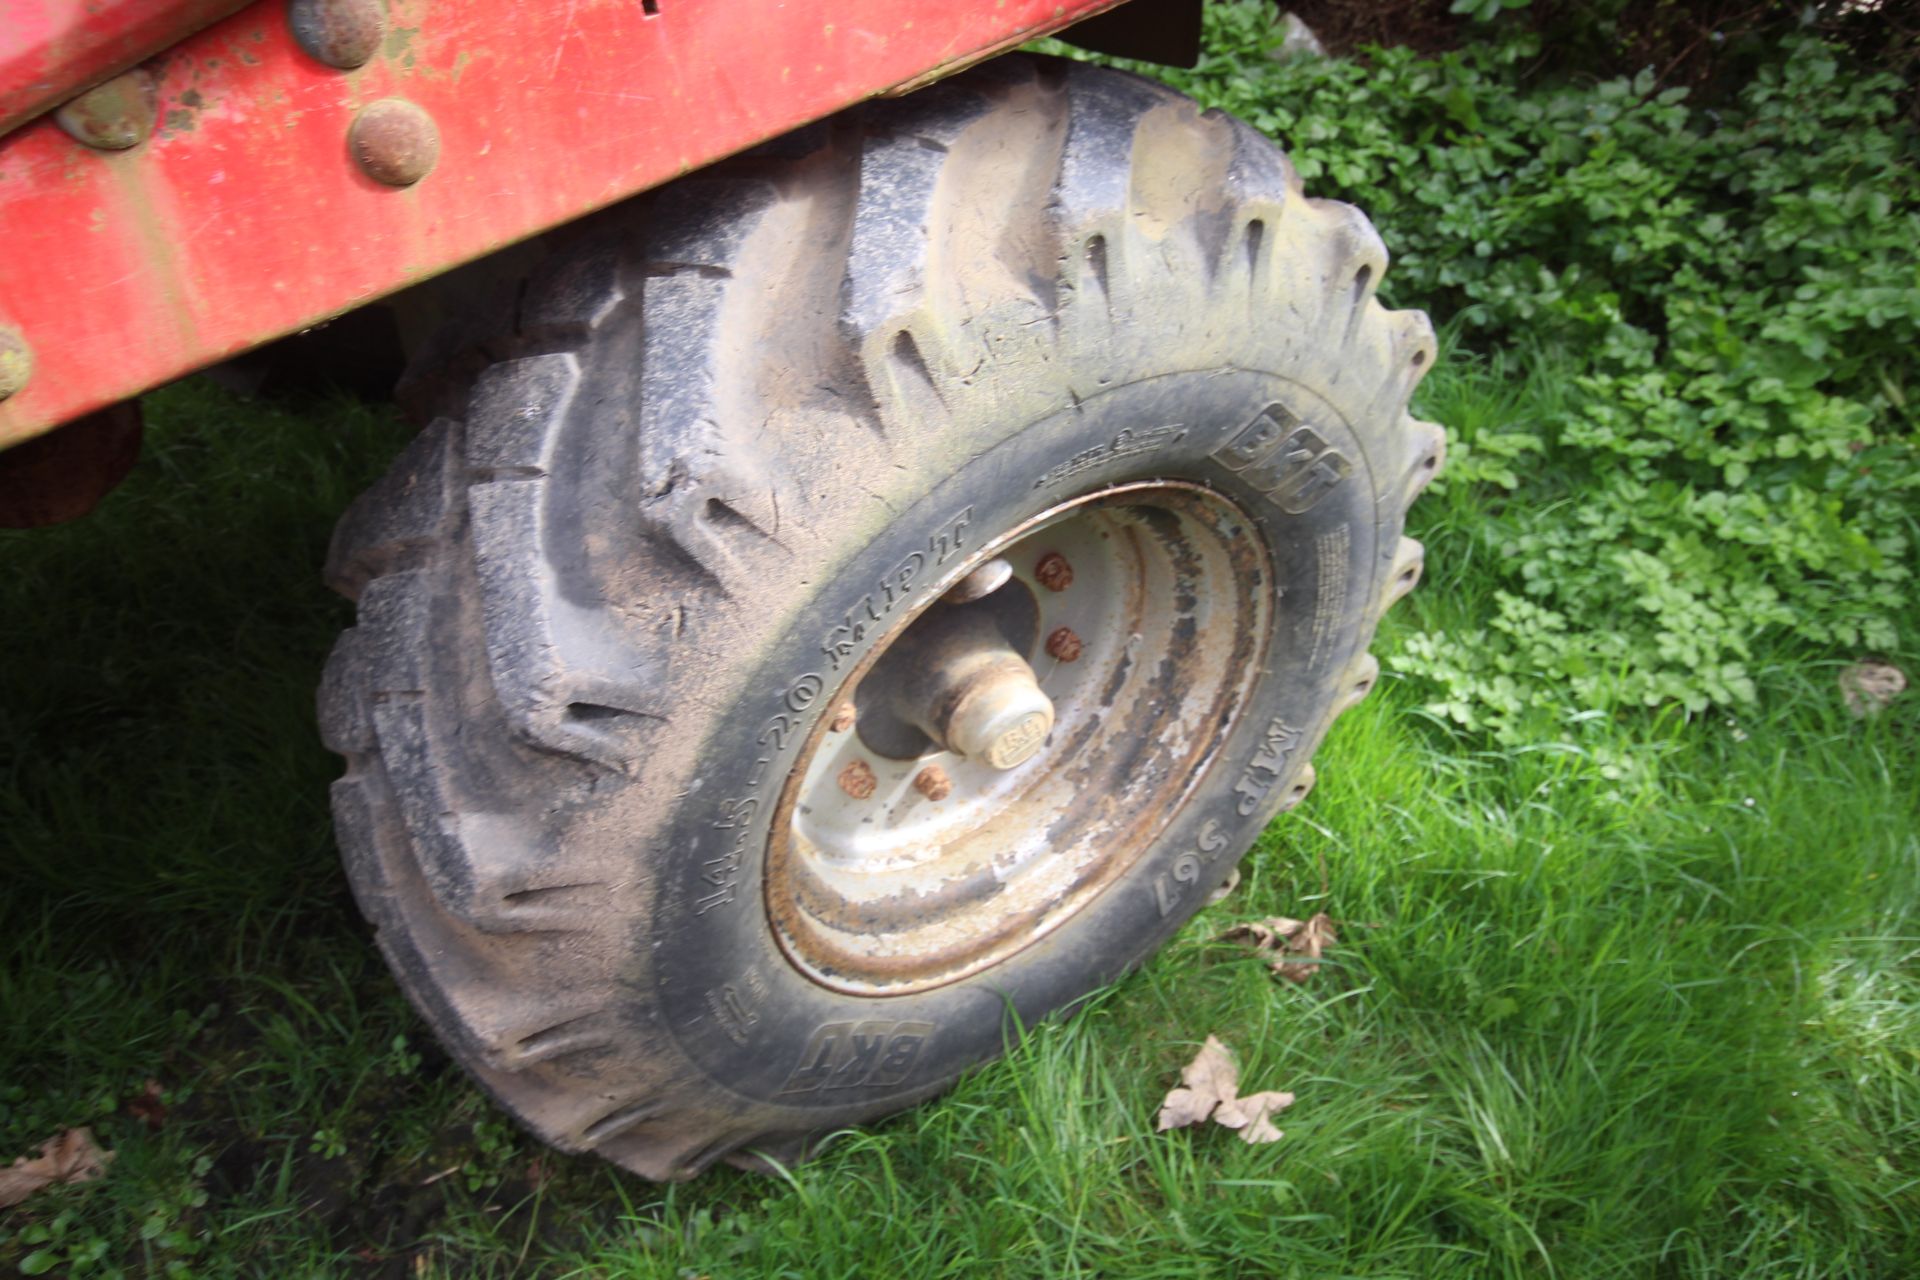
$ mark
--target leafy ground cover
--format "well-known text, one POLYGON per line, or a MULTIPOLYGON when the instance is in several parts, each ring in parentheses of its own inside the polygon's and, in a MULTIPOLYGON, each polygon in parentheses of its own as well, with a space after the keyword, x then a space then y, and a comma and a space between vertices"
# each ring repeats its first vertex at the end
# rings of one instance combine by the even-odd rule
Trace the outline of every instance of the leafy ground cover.
MULTIPOLYGON (((1528 592, 1510 542, 1534 510, 1584 511, 1612 455, 1568 436, 1614 327, 1567 325, 1530 337, 1468 318, 1455 325, 1420 403, 1467 445, 1463 466, 1416 511, 1430 576, 1382 633, 1389 677, 1323 748, 1319 789, 1248 857, 1242 885, 1139 973, 1094 996, 1072 1019, 1008 1031, 1009 1054, 933 1104, 835 1142, 818 1161, 777 1176, 721 1172, 690 1186, 659 1188, 531 1145, 447 1062, 384 974, 337 870, 323 796, 336 764, 316 743, 311 686, 347 610, 316 582, 331 520, 406 439, 391 415, 341 401, 269 408, 190 381, 151 397, 149 451, 127 486, 86 523, 0 539, 0 876, 0 1165, 79 1125, 115 1154, 101 1180, 46 1189, 0 1215, 0 1272, 103 1275, 580 1276, 1911 1276, 1920 1269, 1920 697, 1861 722, 1845 714, 1835 676, 1868 645, 1912 672, 1916 612, 1905 584, 1873 603, 1892 634, 1820 637, 1785 625, 1742 631, 1750 695, 1704 710, 1682 698, 1580 702, 1571 680, 1520 663, 1511 678, 1554 697, 1493 727, 1464 728, 1452 704, 1490 707, 1436 668, 1425 638, 1470 636, 1528 592), (1210 1034, 1232 1047, 1248 1089, 1291 1091, 1280 1142, 1250 1146, 1216 1124, 1156 1133, 1161 1099, 1210 1034), (1305 983, 1276 980, 1264 955, 1217 935, 1244 919, 1330 913, 1341 937, 1305 983)), ((1895 474, 1912 431, 1891 398, 1850 383, 1804 388, 1861 417, 1895 474)), ((1253 62, 1227 7, 1205 75, 1269 85, 1349 72, 1253 62)), ((1382 218, 1413 276, 1445 268, 1424 212, 1382 218)), ((1845 506, 1840 525, 1891 538, 1912 510, 1896 488, 1885 520, 1845 506)), ((1874 348, 1896 390, 1911 357, 1874 348)), ((1631 604, 1613 603, 1618 630, 1641 636, 1631 604)), ((1818 493, 1819 469, 1779 481, 1818 493)), ((1611 626, 1570 610, 1568 632, 1611 626)))
POLYGON ((1861 66, 1837 46, 1793 30, 1760 51, 1749 77, 1709 101, 1658 82, 1654 69, 1612 80, 1550 73, 1578 55, 1518 26, 1437 58, 1381 49, 1364 60, 1273 60, 1276 34, 1267 5, 1237 2, 1209 8, 1209 50, 1195 70, 1157 73, 1205 103, 1233 112, 1284 143, 1312 193, 1360 204, 1388 234, 1395 255, 1382 294, 1454 318, 1460 342, 1475 350, 1527 351, 1552 392, 1483 422, 1428 397, 1454 434, 1453 484, 1469 484, 1484 515, 1472 535, 1485 572, 1501 586, 1483 615, 1411 639, 1400 665, 1427 678, 1431 710, 1508 742, 1584 739, 1595 712, 1679 702, 1695 710, 1756 704, 1755 646, 1773 639, 1886 651, 1911 584, 1916 495, 1920 493, 1920 264, 1920 136, 1901 112, 1899 78, 1861 66))

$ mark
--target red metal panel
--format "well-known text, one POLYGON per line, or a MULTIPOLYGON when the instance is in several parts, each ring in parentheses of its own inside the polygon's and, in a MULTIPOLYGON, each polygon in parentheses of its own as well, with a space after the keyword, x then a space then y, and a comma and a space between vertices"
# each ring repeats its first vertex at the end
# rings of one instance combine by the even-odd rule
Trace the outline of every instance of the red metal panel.
POLYGON ((1109 6, 1114 0, 839 0, 828 6, 805 0, 480 0, 392 0, 385 46, 365 67, 342 73, 306 57, 289 37, 282 3, 267 0, 173 49, 160 71, 160 124, 152 139, 125 153, 88 151, 44 119, 0 141, 0 330, 12 329, 30 350, 34 368, 25 388, 0 404, 0 446, 396 289, 893 87, 924 79, 1109 6), (411 188, 387 187, 364 176, 349 153, 348 131, 359 109, 384 98, 405 98, 431 115, 441 139, 438 167, 411 188))
POLYGON ((143 58, 160 51, 244 6, 244 0, 67 0, 0 0, 0 134, 143 58))

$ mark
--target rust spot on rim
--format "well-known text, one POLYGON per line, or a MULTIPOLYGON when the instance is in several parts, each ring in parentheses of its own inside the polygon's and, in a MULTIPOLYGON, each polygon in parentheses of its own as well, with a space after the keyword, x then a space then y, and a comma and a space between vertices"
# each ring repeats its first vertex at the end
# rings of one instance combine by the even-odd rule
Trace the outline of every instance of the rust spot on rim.
POLYGON ((420 106, 404 99, 390 98, 370 103, 355 119, 348 133, 349 148, 357 164, 369 178, 390 186, 410 186, 425 177, 437 163, 440 147, 439 133, 430 116, 420 106))

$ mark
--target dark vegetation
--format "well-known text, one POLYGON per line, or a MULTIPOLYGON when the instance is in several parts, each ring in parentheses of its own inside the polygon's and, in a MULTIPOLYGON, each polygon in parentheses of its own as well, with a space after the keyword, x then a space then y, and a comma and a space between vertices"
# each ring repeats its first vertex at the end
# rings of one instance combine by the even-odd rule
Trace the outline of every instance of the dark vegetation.
POLYGON ((1298 14, 1336 56, 1364 56, 1370 47, 1405 47, 1424 55, 1440 55, 1486 39, 1523 33, 1538 40, 1541 51, 1530 63, 1536 76, 1609 78, 1651 71, 1658 88, 1685 87, 1706 106, 1733 92, 1772 56, 1779 39, 1808 31, 1850 50, 1857 65, 1910 82, 1920 51, 1920 6, 1908 0, 1853 4, 1797 0, 1300 0, 1283 6, 1298 14))

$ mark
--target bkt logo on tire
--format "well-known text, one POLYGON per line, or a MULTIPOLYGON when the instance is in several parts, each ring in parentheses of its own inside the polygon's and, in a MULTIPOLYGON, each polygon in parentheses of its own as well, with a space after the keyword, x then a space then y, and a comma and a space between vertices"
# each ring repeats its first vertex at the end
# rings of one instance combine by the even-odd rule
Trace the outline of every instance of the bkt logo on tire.
POLYGON ((826 1089, 886 1086, 900 1083, 912 1071, 933 1031, 934 1023, 915 1021, 827 1022, 816 1029, 780 1093, 803 1093, 826 1089))
POLYGON ((1290 514, 1304 514, 1349 476, 1353 469, 1351 461, 1281 403, 1270 405, 1211 455, 1290 514))

